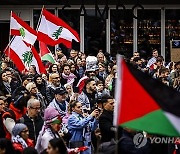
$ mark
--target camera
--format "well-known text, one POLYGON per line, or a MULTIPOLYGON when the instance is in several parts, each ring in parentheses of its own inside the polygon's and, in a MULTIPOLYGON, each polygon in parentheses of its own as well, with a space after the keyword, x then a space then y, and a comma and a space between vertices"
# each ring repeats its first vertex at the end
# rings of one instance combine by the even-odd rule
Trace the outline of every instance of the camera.
POLYGON ((98 109, 98 112, 101 112, 101 109, 99 108, 97 102, 95 105, 95 109, 98 109))
POLYGON ((90 110, 89 110, 85 108, 83 109, 83 113, 87 113, 90 114, 90 110))

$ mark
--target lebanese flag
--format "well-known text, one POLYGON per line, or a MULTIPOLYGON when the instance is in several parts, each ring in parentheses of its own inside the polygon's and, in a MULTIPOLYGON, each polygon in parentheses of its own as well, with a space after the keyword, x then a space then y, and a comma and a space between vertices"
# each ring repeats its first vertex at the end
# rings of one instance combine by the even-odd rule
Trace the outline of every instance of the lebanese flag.
POLYGON ((43 65, 39 55, 38 54, 35 48, 32 45, 32 48, 25 43, 20 36, 16 36, 11 42, 9 46, 5 49, 5 53, 13 62, 16 66, 19 71, 21 72, 28 71, 30 66, 33 65, 35 65, 38 73, 46 73, 46 71, 44 65, 43 65))
POLYGON ((41 60, 48 61, 53 64, 55 63, 55 61, 53 56, 51 52, 47 46, 44 42, 39 41, 39 45, 40 53, 41 60))
POLYGON ((117 101, 117 104, 115 104, 114 121, 114 125, 120 125, 123 127, 127 127, 136 130, 145 131, 151 134, 156 134, 168 136, 180 136, 180 93, 176 91, 176 90, 172 88, 167 86, 159 81, 140 71, 136 69, 132 66, 128 64, 118 56, 117 62, 118 66, 118 76, 116 84, 116 92, 115 97, 117 101))
POLYGON ((25 40, 25 42, 30 44, 32 45, 34 44, 37 38, 37 32, 33 29, 25 22, 16 15, 15 13, 11 12, 10 28, 10 34, 12 35, 21 36, 24 42, 25 40))
POLYGON ((63 43, 67 48, 71 48, 72 46, 72 40, 73 38, 76 42, 80 42, 80 39, 78 33, 73 29, 66 23, 61 19, 47 11, 47 10, 43 8, 42 10, 42 14, 40 23, 37 32, 38 30, 38 40, 43 42, 47 44, 48 45, 54 46, 60 43, 63 43))

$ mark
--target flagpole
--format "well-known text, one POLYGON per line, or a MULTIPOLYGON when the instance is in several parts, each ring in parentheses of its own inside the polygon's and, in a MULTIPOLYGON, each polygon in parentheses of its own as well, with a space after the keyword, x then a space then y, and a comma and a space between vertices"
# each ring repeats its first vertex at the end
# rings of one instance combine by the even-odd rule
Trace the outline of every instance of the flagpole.
POLYGON ((44 5, 43 5, 40 16, 38 22, 36 29, 36 32, 38 30, 42 16, 42 12, 44 8, 44 5))
MULTIPOLYGON (((55 46, 55 59, 57 60, 58 59, 57 56, 58 58, 57 53, 56 51, 59 46, 58 44, 56 45, 55 46)), ((58 18, 58 10, 56 6, 55 10, 55 14, 58 18)))
MULTIPOLYGON (((14 40, 15 36, 13 36, 13 37, 9 42, 5 49, 4 49, 3 53, 1 57, 2 58, 5 54, 6 49, 9 47, 13 40, 14 40)), ((8 50, 8 57, 9 59, 10 51, 10 47, 8 50)))
MULTIPOLYGON (((10 25, 9 38, 9 43, 11 39, 11 19, 12 15, 12 11, 11 9, 10 18, 10 25)), ((10 49, 9 47, 8 52, 8 63, 9 61, 10 49)))
POLYGON ((114 116, 113 122, 115 127, 116 127, 115 137, 116 143, 115 154, 118 154, 118 147, 119 135, 118 130, 119 132, 118 128, 119 130, 118 126, 120 111, 121 92, 122 76, 122 56, 120 55, 118 55, 116 56, 117 60, 117 76, 116 80, 115 95, 115 101, 114 116))

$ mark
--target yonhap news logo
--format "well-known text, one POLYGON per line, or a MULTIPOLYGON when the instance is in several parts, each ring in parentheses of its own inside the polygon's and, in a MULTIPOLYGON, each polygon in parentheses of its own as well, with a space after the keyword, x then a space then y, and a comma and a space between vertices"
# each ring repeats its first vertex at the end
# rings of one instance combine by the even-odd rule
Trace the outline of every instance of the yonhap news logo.
POLYGON ((140 148, 146 145, 147 141, 147 139, 144 135, 143 133, 137 133, 133 138, 133 143, 134 143, 136 148, 140 148))
POLYGON ((133 138, 133 142, 136 148, 140 148, 146 145, 148 140, 149 142, 147 143, 154 144, 152 143, 157 144, 163 144, 163 143, 165 144, 180 143, 180 138, 178 137, 156 137, 158 136, 153 137, 149 137, 147 138, 145 134, 141 133, 137 133, 133 138))

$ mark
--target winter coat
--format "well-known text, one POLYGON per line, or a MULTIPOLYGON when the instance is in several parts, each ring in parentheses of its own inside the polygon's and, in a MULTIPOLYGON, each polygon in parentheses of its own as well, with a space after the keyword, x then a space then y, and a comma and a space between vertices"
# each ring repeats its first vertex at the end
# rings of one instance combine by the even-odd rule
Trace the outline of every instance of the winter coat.
MULTIPOLYGON (((18 151, 23 152, 24 149, 23 148, 21 144, 22 143, 18 143, 14 142, 15 143, 12 143, 15 150, 18 151)), ((28 140, 27 138, 26 143, 28 146, 29 147, 34 147, 33 140, 29 139, 28 140)))
POLYGON ((38 136, 40 131, 41 131, 44 121, 43 120, 41 117, 42 116, 38 116, 33 119, 31 118, 26 114, 27 115, 25 115, 21 118, 20 118, 18 122, 23 123, 28 127, 29 133, 29 138, 33 140, 34 140, 35 143, 36 141, 38 136))
POLYGON ((69 102, 65 101, 61 103, 58 103, 55 98, 54 98, 51 103, 50 103, 48 107, 52 107, 57 110, 62 117, 64 117, 66 114, 68 110, 68 103, 69 102))

